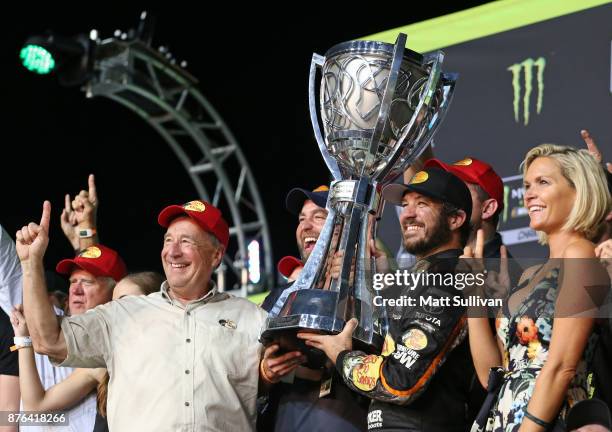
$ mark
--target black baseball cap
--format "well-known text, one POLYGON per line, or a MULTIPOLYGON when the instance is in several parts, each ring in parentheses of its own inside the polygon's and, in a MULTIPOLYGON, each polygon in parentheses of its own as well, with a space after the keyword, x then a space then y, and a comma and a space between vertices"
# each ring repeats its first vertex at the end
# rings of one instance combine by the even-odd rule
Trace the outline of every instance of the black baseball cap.
POLYGON ((610 411, 606 403, 598 399, 588 399, 576 403, 570 410, 567 417, 567 431, 571 431, 587 425, 601 425, 611 429, 612 427, 612 423, 610 411))
POLYGON ((301 188, 294 188, 290 190, 286 197, 285 205, 288 211, 298 216, 306 200, 311 200, 318 206, 324 208, 326 207, 329 191, 329 186, 322 185, 311 191, 301 188))
POLYGON ((466 221, 470 220, 472 209, 472 199, 469 189, 461 179, 452 173, 436 167, 429 167, 415 174, 408 184, 391 184, 384 187, 382 192, 385 200, 397 205, 401 205, 403 196, 408 192, 413 191, 438 200, 452 204, 456 207, 466 212, 466 221))

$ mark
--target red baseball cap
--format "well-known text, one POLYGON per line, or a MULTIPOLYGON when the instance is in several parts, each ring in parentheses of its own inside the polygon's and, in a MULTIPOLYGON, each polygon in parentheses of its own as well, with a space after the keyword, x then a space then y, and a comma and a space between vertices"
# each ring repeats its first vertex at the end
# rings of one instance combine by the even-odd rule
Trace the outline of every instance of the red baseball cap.
POLYGON ((126 265, 116 251, 102 245, 98 244, 89 247, 81 252, 74 259, 65 259, 59 262, 56 267, 56 271, 61 274, 69 275, 77 268, 87 271, 96 277, 110 277, 117 281, 121 280, 127 273, 126 265))
POLYGON ((195 200, 181 205, 172 205, 165 208, 161 211, 158 217, 158 223, 163 227, 167 228, 174 219, 180 216, 186 215, 193 219, 202 229, 212 234, 227 248, 229 237, 229 230, 228 225, 223 218, 219 209, 207 202, 199 200, 195 200))
POLYGON ((438 167, 454 174, 465 182, 479 185, 490 197, 496 200, 500 209, 503 209, 504 203, 503 183, 500 177, 489 164, 475 158, 468 157, 451 164, 447 164, 435 158, 430 159, 425 162, 425 167, 438 167))
POLYGON ((284 277, 288 278, 293 272, 297 267, 302 267, 304 266, 303 262, 299 259, 295 257, 291 256, 285 256, 278 262, 277 269, 284 277))

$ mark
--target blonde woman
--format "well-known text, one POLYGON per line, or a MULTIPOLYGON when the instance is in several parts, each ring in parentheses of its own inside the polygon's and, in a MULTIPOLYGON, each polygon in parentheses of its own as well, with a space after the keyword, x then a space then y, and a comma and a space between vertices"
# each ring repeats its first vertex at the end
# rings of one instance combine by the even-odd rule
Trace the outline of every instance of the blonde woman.
MULTIPOLYGON (((562 425, 562 419, 567 408, 577 401, 587 397, 586 368, 589 355, 588 347, 594 343, 594 319, 586 317, 577 318, 572 315, 593 307, 593 293, 585 291, 586 287, 601 287, 605 296, 605 284, 609 284, 606 273, 597 262, 592 242, 611 207, 611 203, 603 170, 588 151, 543 143, 529 151, 523 163, 525 193, 524 200, 530 216, 530 227, 538 232, 541 242, 549 247, 549 259, 544 265, 530 268, 525 271, 518 286, 513 289, 496 321, 496 337, 493 333, 486 318, 468 318, 469 338, 474 363, 480 382, 487 387, 490 368, 499 367, 497 396, 488 412, 488 418, 480 425, 475 424, 472 430, 503 432, 518 431, 522 432, 551 430, 562 425)), ((474 254, 481 257, 482 240, 474 254)), ((466 256, 474 256, 471 250, 466 250, 466 256)))
MULTIPOLYGON (((29 411, 49 412, 68 409, 80 401, 93 391, 98 389, 98 415, 94 431, 108 431, 103 418, 106 414, 106 389, 108 381, 108 376, 106 369, 100 368, 94 369, 78 368, 63 381, 45 390, 41 383, 36 367, 32 346, 19 348, 19 376, 22 402, 24 410, 29 411)), ((117 300, 128 295, 147 295, 160 289, 163 279, 159 274, 152 272, 143 272, 126 276, 114 287, 112 300, 117 300)), ((16 336, 29 336, 22 306, 17 305, 11 315, 11 322, 16 336)))

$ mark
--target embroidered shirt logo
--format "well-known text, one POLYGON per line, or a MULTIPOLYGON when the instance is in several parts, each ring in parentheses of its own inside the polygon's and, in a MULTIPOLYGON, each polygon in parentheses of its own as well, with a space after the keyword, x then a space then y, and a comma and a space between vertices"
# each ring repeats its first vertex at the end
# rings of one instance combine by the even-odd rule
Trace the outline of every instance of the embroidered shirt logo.
POLYGON ((220 321, 219 319, 219 324, 229 329, 235 330, 237 328, 237 324, 234 321, 226 319, 221 319, 220 321))

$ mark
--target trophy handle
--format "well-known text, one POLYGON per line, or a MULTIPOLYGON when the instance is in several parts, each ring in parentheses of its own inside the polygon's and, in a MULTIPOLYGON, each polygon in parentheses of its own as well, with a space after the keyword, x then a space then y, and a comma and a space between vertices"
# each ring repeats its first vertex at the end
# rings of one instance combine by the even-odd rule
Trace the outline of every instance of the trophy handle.
MULTIPOLYGON (((427 131, 420 129, 419 134, 415 139, 412 148, 407 150, 401 145, 406 139, 409 134, 417 131, 421 122, 425 119, 433 97, 438 87, 441 77, 441 67, 444 57, 443 52, 439 51, 428 57, 433 61, 429 76, 422 93, 422 95, 412 117, 404 129, 396 144, 394 152, 390 156, 386 165, 382 167, 380 171, 373 176, 377 181, 383 181, 392 170, 403 171, 408 164, 415 159, 414 155, 403 163, 401 167, 396 167, 395 164, 404 151, 408 151, 414 153, 420 153, 421 149, 426 147, 426 143, 430 140, 435 130, 430 122, 427 131), (424 137, 428 141, 423 142, 424 137)), ((392 178, 398 174, 395 172, 392 178)), ((448 103, 445 107, 447 109, 448 103)))
POLYGON ((442 122, 445 117, 454 94, 456 81, 458 77, 458 73, 442 73, 441 76, 443 96, 439 111, 434 115, 427 127, 427 130, 423 138, 425 144, 417 157, 422 153, 432 139, 434 134, 437 129, 438 125, 442 122))
POLYGON ((405 33, 399 33, 395 43, 393 54, 393 58, 389 74, 387 80, 376 125, 371 138, 369 151, 366 156, 366 160, 362 167, 360 175, 364 176, 365 167, 370 167, 377 153, 377 148, 384 129, 395 91, 405 48, 407 37, 405 33))
POLYGON ((321 132, 321 126, 318 121, 316 106, 315 85, 316 71, 317 67, 322 67, 325 61, 325 57, 315 53, 313 53, 309 75, 309 84, 308 88, 309 96, 309 107, 310 117, 316 140, 325 162, 332 175, 335 180, 342 180, 340 170, 336 161, 329 153, 321 132))

